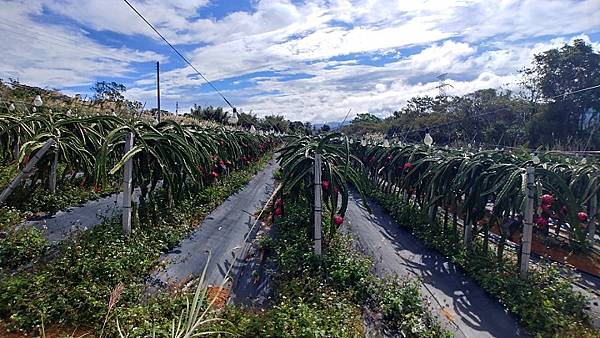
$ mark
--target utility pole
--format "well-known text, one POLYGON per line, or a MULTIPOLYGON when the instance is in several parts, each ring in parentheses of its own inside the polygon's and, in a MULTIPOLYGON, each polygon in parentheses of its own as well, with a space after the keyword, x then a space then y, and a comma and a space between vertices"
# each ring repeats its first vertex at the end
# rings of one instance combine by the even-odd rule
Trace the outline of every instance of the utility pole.
POLYGON ((178 115, 178 102, 176 102, 176 115, 178 115))
POLYGON ((158 108, 157 113, 157 118, 159 124, 161 121, 161 113, 160 94, 160 65, 158 60, 156 63, 157 87, 157 104, 158 108))

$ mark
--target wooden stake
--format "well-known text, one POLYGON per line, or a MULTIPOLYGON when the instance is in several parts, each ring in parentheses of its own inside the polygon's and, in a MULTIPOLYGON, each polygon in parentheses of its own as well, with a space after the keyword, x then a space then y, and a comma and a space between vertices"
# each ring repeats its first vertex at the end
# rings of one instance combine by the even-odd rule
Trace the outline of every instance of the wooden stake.
POLYGON ((321 196, 322 190, 321 167, 321 154, 315 154, 314 163, 314 247, 315 253, 319 258, 322 253, 322 205, 321 196))
MULTIPOLYGON (((123 232, 128 235, 131 231, 132 210, 131 206, 132 194, 132 180, 133 158, 130 158, 124 165, 123 195, 123 213, 122 218, 123 232)), ((133 146, 134 140, 133 132, 129 132, 126 136, 124 154, 131 150, 133 146)))
POLYGON ((48 150, 52 146, 56 143, 54 139, 48 139, 44 145, 37 152, 34 156, 20 172, 16 176, 0 195, 0 205, 3 204, 8 197, 16 188, 21 182, 25 178, 29 175, 37 163, 41 158, 48 150))
POLYGON ((520 276, 523 280, 527 277, 531 247, 533 223, 534 202, 535 196, 534 168, 530 166, 526 168, 526 197, 524 215, 524 224, 521 245, 520 274, 520 276))

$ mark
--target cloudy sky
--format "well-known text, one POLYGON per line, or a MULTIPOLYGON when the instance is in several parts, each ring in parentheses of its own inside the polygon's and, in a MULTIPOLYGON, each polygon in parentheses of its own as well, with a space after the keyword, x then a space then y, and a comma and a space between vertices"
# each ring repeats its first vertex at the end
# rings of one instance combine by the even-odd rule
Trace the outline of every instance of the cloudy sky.
MULTIPOLYGON (((332 0, 328 1, 256 0, 134 0, 133 4, 237 107, 262 115, 270 113, 282 114, 291 119, 318 122, 341 120, 351 107, 353 114, 367 112, 384 116, 403 106, 409 97, 437 94, 437 74, 448 73, 449 94, 462 94, 483 88, 515 88, 517 71, 529 63, 534 54, 581 37, 600 49, 600 0, 542 0, 522 1, 456 0, 332 0)), ((117 81, 127 85, 127 97, 145 102, 147 107, 155 106, 155 61, 161 61, 162 107, 174 111, 178 101, 181 113, 187 111, 192 104, 225 106, 223 101, 137 17, 122 0, 0 0, 0 78, 12 77, 29 84, 60 89, 66 93, 89 93, 89 87, 97 80, 117 81)))

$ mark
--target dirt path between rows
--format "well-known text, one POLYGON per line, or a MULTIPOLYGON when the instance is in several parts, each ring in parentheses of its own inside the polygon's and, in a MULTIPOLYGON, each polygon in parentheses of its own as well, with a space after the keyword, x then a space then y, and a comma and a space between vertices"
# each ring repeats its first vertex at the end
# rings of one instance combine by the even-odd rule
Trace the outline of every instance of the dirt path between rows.
POLYGON ((351 193, 346 217, 348 228, 361 249, 373 257, 377 274, 381 276, 390 275, 397 275, 401 277, 419 277, 422 281, 422 293, 429 302, 434 313, 446 328, 454 333, 454 337, 527 337, 527 335, 517 322, 500 303, 491 297, 474 281, 465 275, 445 257, 424 246, 421 241, 395 223, 387 212, 373 201, 369 201, 372 214, 363 208, 357 193, 351 193))
POLYGON ((206 285, 219 286, 230 268, 229 276, 234 278, 232 297, 239 299, 253 299, 265 285, 255 284, 255 277, 250 273, 242 273, 249 261, 247 253, 242 253, 247 237, 249 241, 254 238, 259 225, 252 228, 255 223, 257 215, 256 211, 261 209, 274 191, 275 185, 273 173, 278 167, 276 160, 272 160, 265 169, 257 174, 246 186, 229 198, 206 217, 200 226, 176 247, 161 257, 158 264, 161 268, 152 273, 148 282, 150 292, 165 287, 179 287, 191 280, 200 276, 210 255, 205 281, 206 285), (247 286, 242 288, 234 287, 238 284, 247 286))

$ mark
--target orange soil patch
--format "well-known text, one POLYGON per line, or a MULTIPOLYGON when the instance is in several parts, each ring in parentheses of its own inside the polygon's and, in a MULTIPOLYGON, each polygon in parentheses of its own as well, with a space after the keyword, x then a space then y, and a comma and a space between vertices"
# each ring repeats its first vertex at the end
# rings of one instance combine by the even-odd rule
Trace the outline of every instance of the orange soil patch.
POLYGON ((570 252, 560 247, 546 246, 543 242, 543 238, 535 234, 532 243, 532 251, 541 256, 550 258, 551 260, 570 264, 580 270, 600 277, 600 255, 596 252, 587 253, 583 254, 570 252))
MULTIPOLYGON (((596 276, 600 276, 600 256, 597 252, 585 253, 575 253, 567 250, 561 247, 553 246, 547 246, 544 242, 544 237, 534 233, 533 236, 531 249, 533 253, 557 262, 569 264, 582 271, 592 274, 596 276)), ((509 240, 519 245, 521 241, 521 232, 517 231, 509 240)), ((490 231, 498 235, 501 235, 495 225, 490 228, 490 231)))
POLYGON ((209 286, 207 289, 207 296, 209 303, 216 299, 212 305, 214 309, 222 309, 225 305, 229 297, 232 288, 226 287, 220 288, 222 287, 209 286))
POLYGON ((7 330, 4 323, 0 322, 0 336, 4 338, 18 338, 23 337, 23 334, 21 333, 7 332, 7 330))
POLYGON ((57 338, 62 335, 68 334, 73 336, 74 337, 95 337, 92 333, 93 331, 89 329, 75 329, 67 328, 53 327, 46 330, 46 338, 57 338))
POLYGON ((448 306, 443 306, 441 310, 442 313, 448 320, 453 321, 455 320, 455 314, 450 310, 448 306))

